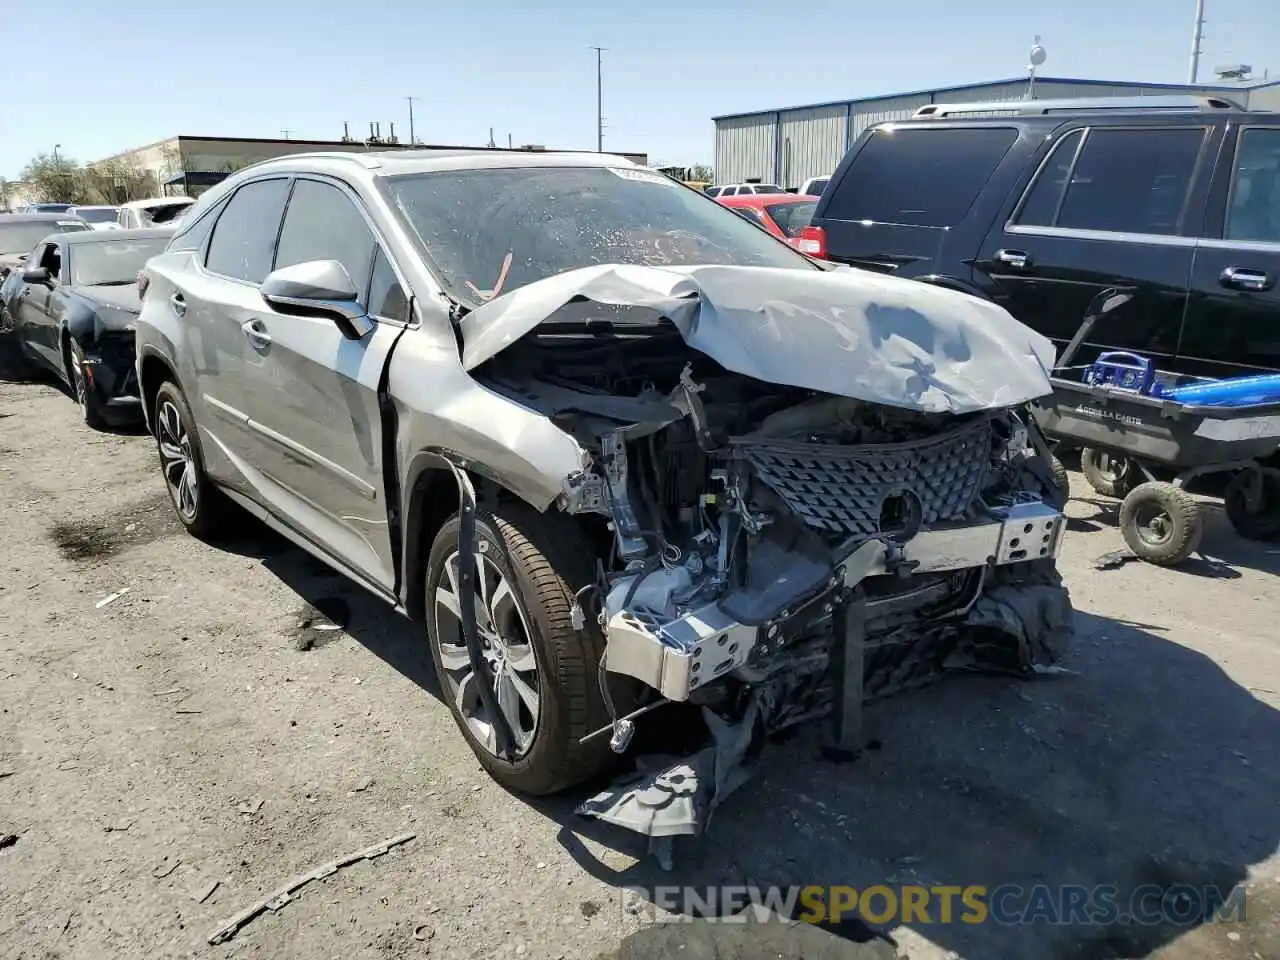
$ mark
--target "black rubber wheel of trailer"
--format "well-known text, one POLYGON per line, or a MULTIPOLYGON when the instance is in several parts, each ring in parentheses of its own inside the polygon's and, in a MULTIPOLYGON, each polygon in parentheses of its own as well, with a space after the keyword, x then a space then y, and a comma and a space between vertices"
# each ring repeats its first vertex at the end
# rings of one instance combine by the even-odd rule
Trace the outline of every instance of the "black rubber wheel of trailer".
POLYGON ((1183 490, 1167 482, 1154 481, 1141 484, 1128 493, 1121 505, 1119 519, 1121 532, 1127 545, 1140 559, 1159 566, 1171 566, 1181 563, 1198 549, 1203 531, 1203 522, 1198 503, 1183 490))
POLYGON ((1088 447, 1083 447, 1080 452, 1081 470, 1090 486, 1101 495, 1123 499, 1143 481, 1143 474, 1136 464, 1128 458, 1088 447))
POLYGON ((1224 493, 1224 505, 1227 516, 1232 526, 1239 535, 1251 540, 1272 541, 1280 539, 1280 470, 1272 468, 1261 468, 1256 470, 1244 470, 1232 478, 1224 493))

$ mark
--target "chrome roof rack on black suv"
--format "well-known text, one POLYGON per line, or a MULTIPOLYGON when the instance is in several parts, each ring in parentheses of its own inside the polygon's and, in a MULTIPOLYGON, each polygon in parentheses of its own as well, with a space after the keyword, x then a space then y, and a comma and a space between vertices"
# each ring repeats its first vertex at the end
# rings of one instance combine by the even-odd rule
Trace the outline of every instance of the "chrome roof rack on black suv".
POLYGON ((972 116, 1026 116, 1065 113, 1087 113, 1105 111, 1145 112, 1149 111, 1196 112, 1243 111, 1243 107, 1228 98, 1214 96, 1172 95, 1168 96, 1143 96, 1007 101, 925 105, 914 112, 912 119, 972 116))

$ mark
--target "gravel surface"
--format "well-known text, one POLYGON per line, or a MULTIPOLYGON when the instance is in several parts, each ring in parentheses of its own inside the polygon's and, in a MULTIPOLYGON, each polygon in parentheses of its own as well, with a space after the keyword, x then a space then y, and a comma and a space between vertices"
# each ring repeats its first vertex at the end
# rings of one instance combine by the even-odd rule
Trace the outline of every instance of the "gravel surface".
MULTIPOLYGON (((966 676, 872 707, 868 724, 881 746, 853 765, 833 766, 817 758, 817 728, 766 750, 755 779, 720 810, 704 843, 677 846, 675 872, 662 875, 634 837, 577 819, 571 809, 588 791, 535 803, 507 793, 483 775, 440 700, 421 631, 303 553, 262 530, 215 549, 183 534, 172 517, 148 436, 88 431, 67 396, 47 383, 0 383, 0 839, 0 927, 0 957, 141 960, 165 957, 360 958, 888 957, 937 958, 1280 958, 1278 839, 1280 835, 1280 596, 1275 589, 1280 549, 1237 539, 1215 508, 1201 558, 1174 572, 1134 563, 1102 572, 1092 560, 1122 545, 1110 512, 1077 475, 1063 567, 1078 607, 1079 637, 1065 674, 1032 681, 966 676), (1237 883, 1250 883, 1246 922, 1198 927, 918 924, 877 941, 863 925, 657 923, 620 888, 661 884, 1048 884, 1237 883), (302 887, 285 906, 257 917, 221 946, 206 940, 226 920, 311 868, 408 832, 413 840, 302 887)), ((652 725, 688 722, 676 713, 652 725)))

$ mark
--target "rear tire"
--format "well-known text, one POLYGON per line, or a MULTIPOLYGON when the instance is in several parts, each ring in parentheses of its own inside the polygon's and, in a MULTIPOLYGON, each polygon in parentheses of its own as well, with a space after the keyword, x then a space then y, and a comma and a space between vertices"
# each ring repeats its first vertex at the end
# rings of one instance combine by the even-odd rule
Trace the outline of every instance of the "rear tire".
POLYGON ((1256 472, 1252 470, 1242 471, 1232 478, 1224 493, 1224 505, 1227 516, 1234 530, 1241 536, 1251 540, 1268 541, 1280 540, 1280 470, 1272 468, 1262 468, 1256 472), (1251 489, 1254 483, 1260 484, 1260 489, 1251 489))
POLYGON ((1122 499, 1142 482, 1143 476, 1139 468, 1130 459, 1085 446, 1080 452, 1081 470, 1090 486, 1101 495, 1122 499))
MULTIPOLYGON (((609 723, 599 686, 598 669, 606 639, 592 616, 581 631, 573 628, 570 613, 576 593, 595 582, 594 557, 575 524, 562 514, 540 514, 522 503, 506 503, 476 511, 476 574, 503 578, 514 599, 514 615, 506 618, 508 629, 498 625, 501 643, 482 637, 487 655, 501 661, 508 651, 521 650, 493 672, 485 671, 493 690, 501 671, 515 667, 530 689, 535 683, 539 709, 533 722, 521 711, 517 722, 532 728, 513 760, 498 757, 486 729, 488 723, 478 707, 459 620, 453 612, 457 602, 446 566, 456 562, 460 522, 457 514, 445 523, 434 539, 426 566, 426 632, 441 691, 459 727, 483 767, 500 785, 532 796, 555 793, 598 775, 612 763, 607 735, 582 744, 579 739, 609 723), (533 678, 515 662, 517 655, 527 666, 530 649, 537 673, 533 678)), ((622 691, 623 682, 614 675, 609 686, 620 714, 632 709, 632 696, 622 691)), ((477 598, 477 620, 488 605, 477 598)), ((488 624, 497 624, 500 617, 484 612, 488 624)))
POLYGON ((164 481, 179 520, 190 534, 204 540, 213 540, 226 532, 231 504, 205 473, 195 422, 182 392, 173 381, 165 381, 156 393, 152 422, 164 481))
POLYGON ((1125 497, 1120 510, 1119 523, 1125 542, 1135 555, 1147 562, 1161 566, 1173 566, 1190 557, 1199 547, 1203 531, 1203 520, 1198 503, 1183 490, 1165 482, 1156 481, 1140 484, 1125 497))

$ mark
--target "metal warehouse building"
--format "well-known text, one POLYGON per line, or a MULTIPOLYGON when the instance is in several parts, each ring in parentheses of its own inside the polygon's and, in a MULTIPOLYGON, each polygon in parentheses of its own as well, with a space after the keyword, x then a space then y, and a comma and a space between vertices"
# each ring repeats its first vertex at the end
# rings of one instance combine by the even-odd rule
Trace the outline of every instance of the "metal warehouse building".
MULTIPOLYGON (((795 190, 808 178, 830 174, 859 135, 870 125, 909 118, 918 108, 935 103, 992 102, 1024 99, 1028 88, 1026 77, 877 97, 726 115, 715 117, 715 182, 732 183, 757 179, 795 190)), ((1204 93, 1228 97, 1246 108, 1268 110, 1280 109, 1280 81, 1262 81, 1196 86, 1051 78, 1036 78, 1036 99, 1204 93)))

